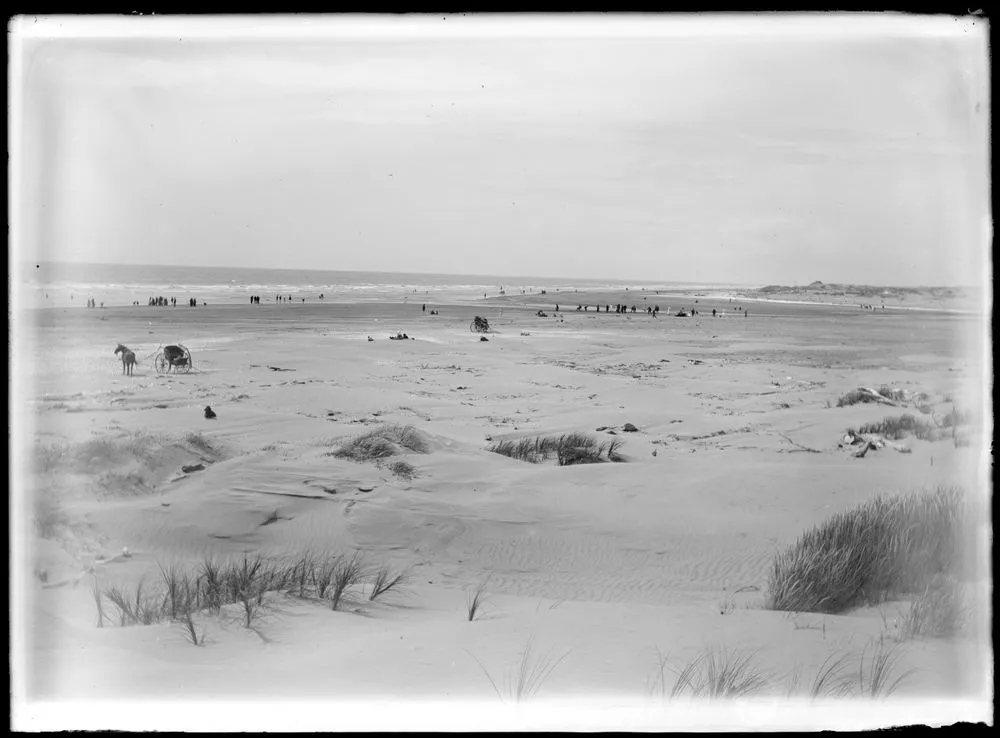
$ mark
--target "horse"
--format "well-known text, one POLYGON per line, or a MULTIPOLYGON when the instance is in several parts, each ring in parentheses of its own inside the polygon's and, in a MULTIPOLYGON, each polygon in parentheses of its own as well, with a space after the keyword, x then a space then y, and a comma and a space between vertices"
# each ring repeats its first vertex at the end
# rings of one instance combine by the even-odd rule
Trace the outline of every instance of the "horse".
POLYGON ((120 343, 114 351, 116 355, 120 354, 123 368, 123 374, 127 374, 131 376, 133 372, 133 366, 137 363, 135 353, 120 343))

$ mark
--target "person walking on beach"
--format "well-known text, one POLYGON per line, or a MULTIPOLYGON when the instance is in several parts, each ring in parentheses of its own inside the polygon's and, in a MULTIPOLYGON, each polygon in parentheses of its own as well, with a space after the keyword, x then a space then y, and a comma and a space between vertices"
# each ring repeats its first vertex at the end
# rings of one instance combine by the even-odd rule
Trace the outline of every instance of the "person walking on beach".
POLYGON ((426 305, 424 304, 422 304, 422 312, 426 312, 426 305))

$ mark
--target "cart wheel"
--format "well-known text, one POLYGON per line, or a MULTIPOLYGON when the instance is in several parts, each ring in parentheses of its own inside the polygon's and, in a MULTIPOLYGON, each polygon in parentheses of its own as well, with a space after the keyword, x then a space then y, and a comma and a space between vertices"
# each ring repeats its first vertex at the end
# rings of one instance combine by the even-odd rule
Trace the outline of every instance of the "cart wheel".
POLYGON ((167 358, 164 353, 159 353, 155 358, 155 366, 158 373, 165 373, 169 371, 170 366, 169 362, 167 358))

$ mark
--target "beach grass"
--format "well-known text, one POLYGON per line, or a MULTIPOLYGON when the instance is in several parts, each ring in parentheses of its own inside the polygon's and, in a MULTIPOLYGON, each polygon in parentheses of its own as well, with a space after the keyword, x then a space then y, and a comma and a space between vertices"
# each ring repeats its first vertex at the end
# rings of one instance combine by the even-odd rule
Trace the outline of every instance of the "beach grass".
POLYGON ((360 462, 384 460, 399 453, 401 449, 417 453, 427 453, 429 449, 428 443, 419 430, 409 425, 389 424, 374 429, 364 434, 354 437, 330 453, 337 458, 345 458, 360 462))
POLYGON ((756 652, 744 653, 722 649, 708 648, 687 664, 680 672, 670 694, 673 699, 688 694, 695 697, 718 698, 737 698, 751 696, 768 686, 768 680, 755 662, 756 652))
MULTIPOLYGON (((862 425, 856 432, 860 434, 877 434, 891 440, 898 440, 908 436, 913 436, 921 440, 933 441, 941 437, 938 428, 932 423, 922 421, 909 413, 894 417, 888 417, 876 422, 862 425)), ((849 429, 848 433, 852 433, 854 429, 849 429)))
MULTIPOLYGON (((878 402, 878 398, 874 397, 871 393, 859 388, 848 391, 837 400, 837 407, 843 407, 863 403, 871 403, 878 402)), ((906 402, 906 394, 904 390, 894 388, 887 385, 882 385, 875 390, 884 398, 897 402, 906 402)))
POLYGON ((953 573, 958 567, 964 514, 964 495, 958 487, 939 487, 931 493, 914 493, 904 496, 880 496, 862 505, 839 514, 802 535, 795 544, 775 556, 769 577, 769 589, 766 605, 769 609, 802 612, 842 613, 856 606, 878 604, 890 596, 922 591, 937 575, 953 573))
POLYGON ((362 556, 359 552, 354 552, 350 558, 340 557, 337 561, 333 570, 332 587, 330 597, 332 610, 338 610, 344 595, 348 589, 361 581, 364 576, 364 568, 362 556))
POLYGON ((470 654, 483 672, 501 701, 519 703, 534 697, 559 664, 569 656, 570 650, 558 655, 552 652, 539 655, 534 654, 534 636, 530 636, 513 671, 508 671, 502 680, 503 689, 479 660, 470 654))
POLYGON ((571 433, 558 436, 542 436, 493 442, 488 449, 491 452, 529 463, 541 463, 555 457, 559 466, 581 464, 625 461, 619 452, 623 442, 616 439, 608 442, 600 442, 592 436, 581 433, 571 433))
POLYGON ((946 637, 955 634, 963 625, 966 615, 966 609, 963 603, 958 583, 953 578, 940 578, 914 597, 906 614, 902 620, 899 635, 900 640, 930 637, 946 637))
POLYGON ((406 572, 397 572, 387 565, 383 565, 375 569, 371 576, 371 582, 372 588, 368 596, 369 601, 374 601, 381 596, 390 592, 403 590, 408 582, 409 576, 406 572))
POLYGON ((466 610, 467 620, 470 622, 474 621, 481 610, 487 596, 485 589, 487 581, 484 581, 474 590, 467 592, 466 599, 466 610))

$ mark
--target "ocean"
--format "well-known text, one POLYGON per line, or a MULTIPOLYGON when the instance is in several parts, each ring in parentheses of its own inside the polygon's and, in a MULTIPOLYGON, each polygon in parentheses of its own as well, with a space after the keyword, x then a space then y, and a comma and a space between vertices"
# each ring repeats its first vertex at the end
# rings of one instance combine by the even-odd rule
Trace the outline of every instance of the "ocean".
POLYGON ((323 297, 324 301, 347 302, 417 299, 429 302, 466 301, 499 296, 501 288, 507 295, 553 293, 557 291, 635 288, 658 289, 697 289, 744 288, 748 285, 729 285, 509 276, 277 269, 41 262, 20 265, 19 304, 31 308, 85 306, 88 298, 108 306, 146 305, 150 297, 176 298, 179 304, 186 304, 190 297, 211 305, 247 303, 251 295, 259 295, 262 302, 274 303, 278 295, 311 302, 323 297))

